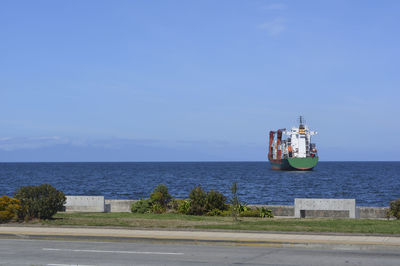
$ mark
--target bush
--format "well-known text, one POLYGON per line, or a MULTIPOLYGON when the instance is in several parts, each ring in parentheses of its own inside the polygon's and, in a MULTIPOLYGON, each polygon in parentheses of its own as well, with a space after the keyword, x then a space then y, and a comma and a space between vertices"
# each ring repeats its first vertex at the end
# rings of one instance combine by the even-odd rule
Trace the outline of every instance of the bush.
POLYGON ((191 201, 189 200, 183 200, 179 203, 178 208, 178 213, 183 214, 189 214, 191 206, 191 201))
POLYGON ((226 209, 228 210, 225 210, 221 212, 221 216, 228 216, 226 217, 231 216, 232 216, 232 210, 230 209, 226 209))
POLYGON ((43 184, 39 186, 25 186, 20 188, 14 195, 21 203, 22 210, 19 214, 20 218, 31 219, 31 218, 48 219, 52 217, 58 211, 63 210, 63 207, 66 201, 66 198, 63 192, 59 191, 55 188, 48 184, 43 184))
POLYGON ((168 204, 172 198, 168 191, 168 189, 166 185, 160 184, 154 190, 150 197, 152 204, 156 206, 156 209, 164 210, 165 211, 167 207, 168 204))
POLYGON ((387 217, 390 218, 392 216, 396 218, 396 219, 400 219, 400 199, 396 199, 398 200, 392 201, 390 203, 390 207, 387 213, 387 217))
POLYGON ((238 209, 239 213, 245 212, 249 210, 251 210, 251 208, 244 204, 240 204, 239 202, 238 209))
POLYGON ((172 198, 167 207, 172 210, 176 212, 178 209, 178 207, 179 205, 182 200, 183 199, 178 199, 172 198))
POLYGON ((201 187, 202 186, 197 186, 190 192, 189 197, 191 201, 189 210, 189 214, 200 215, 204 214, 205 210, 206 197, 206 193, 204 191, 201 187))
POLYGON ((223 212, 224 211, 222 211, 219 209, 213 209, 209 211, 205 214, 208 216, 221 216, 223 212))
POLYGON ((260 210, 259 214, 261 218, 273 218, 274 216, 272 212, 273 211, 269 209, 265 209, 263 206, 260 210))
POLYGON ((252 209, 244 205, 241 205, 245 207, 245 211, 244 209, 241 213, 240 211, 240 217, 255 217, 268 218, 272 218, 274 217, 271 210, 269 209, 265 209, 263 206, 260 210, 259 208, 252 209))
POLYGON ((184 199, 173 199, 172 201, 171 199, 170 205, 171 209, 172 209, 176 212, 182 214, 189 214, 190 204, 190 200, 184 199))
POLYGON ((3 223, 8 222, 14 219, 18 219, 18 213, 21 212, 22 208, 19 200, 11 198, 5 195, 1 197, 0 198, 0 223, 3 223))
POLYGON ((140 199, 131 205, 131 212, 134 213, 150 213, 152 209, 152 207, 151 200, 149 199, 140 199))
POLYGON ((158 214, 165 213, 166 211, 166 207, 162 206, 160 203, 156 202, 154 203, 153 201, 151 208, 152 213, 158 214))
POLYGON ((258 209, 249 209, 249 208, 245 210, 241 212, 240 211, 240 216, 243 217, 260 217, 260 210, 258 209))
POLYGON ((205 209, 207 212, 211 211, 215 209, 222 211, 227 209, 226 200, 228 199, 223 194, 217 191, 211 190, 206 194, 205 209))

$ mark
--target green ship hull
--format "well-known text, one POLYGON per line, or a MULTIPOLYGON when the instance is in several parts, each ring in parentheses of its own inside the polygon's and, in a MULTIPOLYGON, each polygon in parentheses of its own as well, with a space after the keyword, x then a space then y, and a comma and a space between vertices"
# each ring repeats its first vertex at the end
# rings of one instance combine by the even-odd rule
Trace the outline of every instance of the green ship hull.
POLYGON ((304 171, 311 170, 314 168, 318 161, 318 157, 309 157, 305 158, 290 158, 278 160, 270 160, 271 165, 273 170, 297 170, 304 171))

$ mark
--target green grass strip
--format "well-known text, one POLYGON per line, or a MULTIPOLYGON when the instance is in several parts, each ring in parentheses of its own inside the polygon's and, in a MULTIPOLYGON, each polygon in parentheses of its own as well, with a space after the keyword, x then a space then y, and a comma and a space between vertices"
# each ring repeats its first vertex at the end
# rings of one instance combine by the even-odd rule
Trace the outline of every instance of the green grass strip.
POLYGON ((310 232, 354 233, 379 234, 400 234, 400 220, 383 220, 361 219, 342 219, 314 218, 301 219, 281 218, 267 219, 247 217, 241 217, 238 222, 234 222, 231 217, 205 216, 196 216, 176 214, 145 214, 123 213, 57 213, 52 220, 44 220, 31 223, 39 223, 44 225, 67 226, 113 226, 135 228, 163 228, 176 229, 180 228, 195 229, 247 230, 260 231, 310 232))

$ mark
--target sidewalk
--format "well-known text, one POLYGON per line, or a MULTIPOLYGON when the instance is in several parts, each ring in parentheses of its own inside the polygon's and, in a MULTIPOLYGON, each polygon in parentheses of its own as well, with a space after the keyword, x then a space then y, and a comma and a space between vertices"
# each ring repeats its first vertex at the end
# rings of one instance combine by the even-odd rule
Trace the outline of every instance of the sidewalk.
POLYGON ((222 243, 227 243, 243 245, 252 245, 286 247, 291 246, 335 248, 354 248, 361 249, 378 248, 380 249, 385 248, 400 249, 400 237, 382 236, 337 235, 293 234, 275 233, 253 232, 249 233, 243 232, 199 231, 136 230, 126 229, 94 228, 38 227, 18 227, 0 226, 0 238, 32 238, 36 239, 44 238, 48 239, 51 238, 63 240, 79 239, 96 240, 100 241, 109 240, 113 241, 121 240, 128 241, 147 240, 174 241, 222 243))

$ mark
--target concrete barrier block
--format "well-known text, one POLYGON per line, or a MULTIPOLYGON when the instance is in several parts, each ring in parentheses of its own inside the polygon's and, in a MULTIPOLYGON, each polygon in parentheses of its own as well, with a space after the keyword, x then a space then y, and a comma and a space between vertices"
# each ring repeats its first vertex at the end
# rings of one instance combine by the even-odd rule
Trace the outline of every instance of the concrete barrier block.
POLYGON ((138 200, 105 200, 105 212, 131 212, 131 207, 132 203, 136 202, 138 200))
POLYGON ((65 208, 66 212, 104 212, 105 210, 105 205, 104 196, 66 196, 66 201, 65 208))
POLYGON ((305 217, 306 211, 349 211, 349 218, 356 218, 356 204, 355 199, 317 199, 295 198, 295 207, 294 216, 297 218, 305 217))

